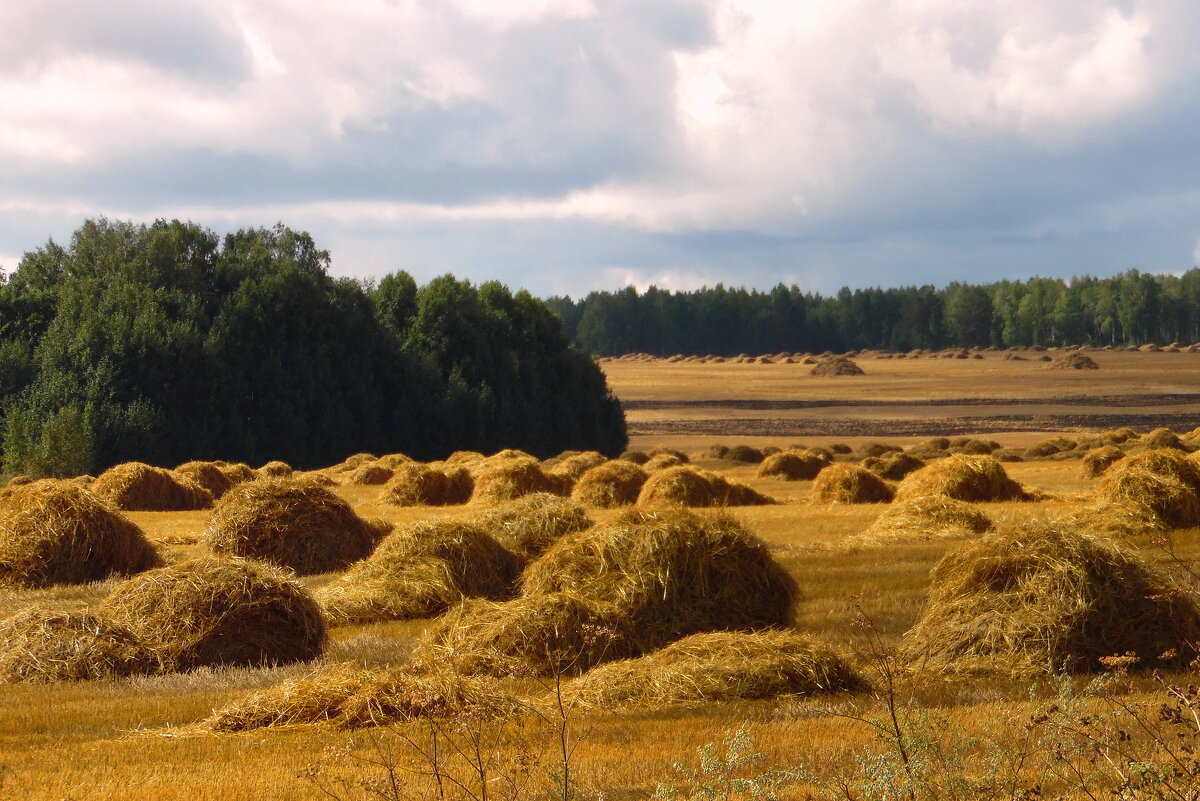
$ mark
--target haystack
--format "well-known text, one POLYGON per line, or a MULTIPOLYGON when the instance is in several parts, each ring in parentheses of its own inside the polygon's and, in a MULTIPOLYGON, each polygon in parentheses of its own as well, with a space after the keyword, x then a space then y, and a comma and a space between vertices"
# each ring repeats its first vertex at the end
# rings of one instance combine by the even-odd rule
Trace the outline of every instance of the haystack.
POLYGON ((530 458, 503 458, 489 461, 475 476, 471 502, 481 504, 494 504, 512 500, 534 493, 568 494, 572 483, 570 479, 545 473, 537 461, 530 458))
POLYGON ((993 522, 986 514, 971 504, 942 495, 928 495, 890 505, 865 531, 849 540, 854 544, 881 544, 900 541, 926 541, 938 539, 969 538, 983 533, 993 528, 993 522))
POLYGON ((268 461, 256 471, 262 476, 276 478, 287 478, 293 475, 293 468, 285 462, 278 460, 268 461))
POLYGON ((1035 458, 1045 458, 1057 454, 1072 451, 1079 445, 1075 440, 1060 436, 1041 441, 1026 449, 1026 455, 1035 458))
POLYGON ((729 460, 751 464, 758 464, 763 461, 764 455, 762 451, 751 446, 745 445, 738 445, 729 448, 724 457, 729 460))
POLYGON ((317 591, 316 596, 330 621, 335 624, 418 618, 437 615, 466 598, 479 597, 498 599, 510 596, 517 576, 524 565, 524 560, 506 549, 482 527, 458 521, 428 520, 399 527, 384 539, 371 557, 354 565, 335 581, 317 591))
POLYGON ((450 718, 465 713, 474 717, 498 718, 514 715, 520 708, 516 701, 488 679, 460 677, 442 673, 416 674, 409 671, 367 670, 355 665, 341 664, 321 669, 307 676, 258 691, 242 700, 216 712, 200 725, 202 729, 215 732, 243 732, 262 728, 322 724, 340 728, 356 728, 419 720, 450 718))
POLYGON ((218 461, 214 463, 231 484, 236 484, 256 480, 259 476, 257 472, 244 463, 230 463, 218 461))
POLYGON ((651 458, 662 456, 667 456, 675 458, 681 463, 689 463, 689 456, 680 450, 664 447, 657 447, 648 452, 651 458))
POLYGON ((184 483, 188 483, 202 487, 210 493, 214 499, 218 499, 236 483, 226 475, 216 463, 201 461, 190 461, 177 466, 172 472, 184 483))
POLYGON ((1077 351, 1072 351, 1056 359, 1045 365, 1046 369, 1073 369, 1078 370, 1087 369, 1092 370, 1100 368, 1098 363, 1090 357, 1077 351))
POLYGON ((386 468, 394 470, 401 465, 407 463, 414 461, 411 457, 401 453, 390 453, 379 457, 375 462, 386 468))
POLYGON ((485 461, 486 457, 482 453, 475 451, 455 451, 445 459, 445 463, 449 465, 456 465, 467 466, 485 461))
POLYGON ((1101 504, 1135 510, 1151 527, 1182 528, 1200 524, 1200 465, 1180 451, 1168 448, 1142 452, 1120 460, 1106 471, 1097 490, 1101 504))
POLYGON ((383 533, 377 526, 358 517, 348 503, 328 489, 312 483, 285 479, 262 479, 238 486, 225 495, 217 505, 209 522, 208 535, 211 548, 215 553, 255 558, 290 568, 302 575, 343 569, 350 564, 368 556, 383 533))
POLYGON ((981 455, 953 455, 927 465, 905 477, 896 488, 896 500, 906 500, 929 495, 943 495, 959 500, 973 502, 1027 500, 1033 497, 1021 485, 1009 477, 1000 462, 993 457, 981 455))
POLYGON ((342 473, 348 473, 352 472, 365 464, 371 463, 376 461, 377 457, 372 454, 363 452, 354 454, 348 457, 342 462, 329 468, 329 472, 342 473))
POLYGON ((824 377, 829 376, 858 376, 866 374, 852 359, 845 356, 830 356, 819 361, 812 369, 811 375, 824 377))
POLYGON ((99 497, 112 503, 123 511, 182 511, 208 508, 213 502, 213 494, 198 485, 182 481, 169 471, 139 462, 130 462, 117 465, 103 472, 91 486, 92 492, 99 497))
POLYGON ((686 462, 671 454, 661 454, 651 457, 644 463, 643 467, 649 473, 657 472, 686 464, 686 462))
POLYGON ((893 490, 875 474, 857 465, 838 463, 827 467, 818 474, 813 484, 810 497, 814 502, 837 504, 888 503, 893 499, 893 490))
POLYGON ((741 483, 729 481, 719 474, 684 466, 676 466, 654 473, 647 479, 640 492, 637 501, 638 507, 699 507, 761 505, 774 503, 774 500, 741 483))
POLYGON ((578 502, 586 506, 601 508, 611 508, 634 504, 648 476, 647 472, 633 462, 617 459, 592 468, 578 479, 572 491, 572 497, 578 502))
POLYGON ((674 704, 764 699, 785 695, 810 695, 862 688, 866 684, 847 663, 828 646, 811 637, 791 631, 774 629, 755 632, 713 632, 691 635, 645 656, 603 664, 570 684, 565 691, 572 700, 591 708, 642 707, 655 709, 674 704))
POLYGON ((361 465, 349 474, 348 484, 358 486, 377 486, 385 484, 393 477, 393 470, 376 462, 372 462, 361 465))
POLYGON ((67 681, 107 679, 158 672, 161 666, 155 652, 125 628, 86 612, 50 613, 33 608, 0 623, 0 683, 67 681))
POLYGON ((549 473, 567 478, 575 482, 587 471, 608 461, 606 457, 596 451, 586 451, 564 454, 556 459, 547 461, 543 466, 549 473))
POLYGON ((1103 432, 1097 436, 1112 444, 1121 444, 1138 438, 1137 432, 1128 427, 1119 428, 1103 432))
POLYGON ((432 465, 411 461, 397 466, 379 497, 380 502, 400 506, 436 506, 462 504, 469 500, 474 486, 474 481, 469 471, 461 466, 446 464, 443 470, 432 465))
POLYGON ((821 454, 810 450, 798 451, 788 450, 768 456, 762 461, 756 474, 760 478, 779 478, 790 481, 813 479, 830 461, 821 454))
POLYGON ((1088 450, 1081 459, 1083 476, 1089 478, 1095 478, 1101 475, 1111 466, 1125 457, 1125 453, 1119 448, 1113 445, 1109 445, 1088 450))
POLYGON ((307 591, 280 569, 253 560, 209 557, 177 563, 141 574, 116 587, 97 609, 97 616, 124 628, 150 647, 167 670, 188 670, 205 665, 274 665, 314 659, 322 653, 327 641, 325 623, 317 604, 307 591))
POLYGON ((925 665, 947 671, 990 669, 1011 673, 1046 671, 1090 672, 1101 669, 1100 658, 1135 653, 1146 667, 1184 666, 1196 656, 1195 644, 1200 642, 1200 609, 1186 590, 1179 587, 1135 553, 1106 538, 1078 532, 1064 525, 1035 523, 996 532, 946 555, 933 571, 929 599, 916 625, 905 636, 903 655, 915 665, 925 665))
POLYGON ((495 537, 505 548, 523 558, 530 559, 538 556, 562 536, 590 528, 594 523, 577 501, 546 493, 535 493, 478 514, 472 522, 495 537))
POLYGON ((909 474, 925 466, 924 461, 907 453, 899 452, 892 452, 880 457, 869 457, 861 461, 860 466, 874 473, 881 478, 896 481, 900 480, 909 474))
POLYGON ((651 458, 648 454, 642 451, 632 450, 626 450, 617 458, 621 460, 631 462, 638 465, 645 465, 651 458))
POLYGON ((158 566, 160 561, 156 550, 140 529, 109 504, 99 499, 85 487, 71 482, 40 482, 22 487, 0 506, 0 584, 25 587, 45 587, 58 584, 78 584, 101 580, 114 575, 128 575, 158 566))
POLYGON ((1182 439, 1168 428, 1160 427, 1142 436, 1139 441, 1144 446, 1151 449, 1158 449, 1167 448, 1184 451, 1190 450, 1182 439))
POLYGON ((903 448, 893 444, 871 441, 860 446, 858 450, 859 455, 863 458, 874 457, 878 458, 890 453, 895 453, 902 452, 903 448))
POLYGON ((28 485, 34 482, 33 478, 27 475, 14 475, 7 482, 6 487, 13 488, 28 485))

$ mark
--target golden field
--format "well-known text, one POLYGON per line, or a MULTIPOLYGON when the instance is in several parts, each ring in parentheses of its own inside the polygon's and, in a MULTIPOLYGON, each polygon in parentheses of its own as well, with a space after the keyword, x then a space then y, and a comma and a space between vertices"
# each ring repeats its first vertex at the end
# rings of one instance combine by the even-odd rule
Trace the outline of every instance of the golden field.
MULTIPOLYGON (((982 359, 860 359, 862 377, 814 378, 802 364, 703 364, 607 361, 602 364, 615 394, 628 404, 632 450, 667 446, 695 454, 714 444, 826 446, 881 441, 909 446, 936 434, 970 434, 1018 449, 1059 433, 1132 426, 1141 433, 1163 424, 1182 434, 1200 425, 1200 353, 1091 352, 1100 370, 1050 371, 1032 354, 1017 362, 987 352, 982 359)), ((332 789, 340 797, 431 797, 430 781, 412 772, 427 768, 404 738, 424 742, 425 730, 416 722, 381 731, 340 732, 317 726, 224 735, 195 732, 192 725, 249 692, 314 670, 312 665, 267 669, 202 669, 189 673, 114 681, 0 686, 0 789, 12 798, 79 799, 294 799, 322 797, 312 772, 326 753, 317 778, 348 777, 332 789), (397 793, 362 781, 386 776, 379 767, 358 760, 375 759, 381 751, 393 751, 404 783, 397 793)), ((803 765, 833 771, 867 748, 887 749, 877 730, 855 717, 887 718, 871 654, 894 646, 917 619, 927 594, 930 569, 958 543, 932 541, 874 546, 847 544, 882 513, 887 505, 823 505, 808 501, 813 482, 756 478, 756 466, 709 459, 700 464, 782 501, 777 505, 729 508, 729 512, 763 540, 802 589, 794 624, 838 648, 875 682, 872 690, 813 697, 572 715, 572 772, 579 798, 649 798, 659 782, 679 783, 673 763, 697 764, 697 749, 744 725, 763 758, 750 772, 803 765), (874 624, 870 631, 855 623, 860 613, 874 624)), ((980 739, 976 753, 1017 748, 1030 715, 1047 705, 1055 690, 1050 680, 934 678, 898 678, 902 703, 921 710, 911 725, 924 734, 980 739)), ((477 726, 493 798, 536 798, 553 792, 558 730, 533 714, 477 726)), ((1069 515, 1088 503, 1097 480, 1083 477, 1077 458, 1005 463, 1012 479, 1050 494, 1051 500, 981 504, 999 524, 1069 515)), ((379 666, 402 664, 429 620, 336 627, 327 661, 379 666)), ((209 511, 126 513, 172 559, 203 554, 209 511)), ((0 616, 29 608, 72 609, 98 602, 117 581, 42 590, 0 589, 0 616)), ((379 486, 340 485, 334 490, 362 516, 400 523, 433 517, 467 517, 478 511, 471 506, 401 508, 378 502, 379 486)), ((1129 542, 1151 560, 1177 570, 1200 570, 1200 530, 1185 529, 1129 542)), ((1154 705, 1164 697, 1149 675, 1119 680, 1120 703, 1154 705)), ((779 791, 782 797, 802 798, 813 788, 800 782, 779 791)), ((310 589, 328 584, 333 573, 303 578, 310 589)), ((597 521, 613 518, 615 510, 588 510, 597 521)), ((528 680, 523 690, 534 697, 546 691, 528 680)), ((1166 677, 1187 685, 1187 673, 1166 677)))

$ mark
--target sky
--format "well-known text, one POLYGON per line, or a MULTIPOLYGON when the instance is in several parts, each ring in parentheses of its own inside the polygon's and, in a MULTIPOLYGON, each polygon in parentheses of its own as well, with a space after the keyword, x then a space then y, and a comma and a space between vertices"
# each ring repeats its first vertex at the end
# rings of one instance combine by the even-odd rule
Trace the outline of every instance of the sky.
POLYGON ((780 282, 827 294, 841 288, 1143 271, 1181 273, 1200 261, 1200 8, 1196 0, 611 0, 202 0, 35 0, 9 0, 0 6, 0 267, 12 271, 24 252, 69 236, 85 219, 188 219, 220 232, 282 223, 308 231, 331 253, 333 274, 369 278, 404 268, 422 282, 445 272, 476 281, 497 279, 543 296, 634 286, 691 289, 720 282, 766 289, 780 282))

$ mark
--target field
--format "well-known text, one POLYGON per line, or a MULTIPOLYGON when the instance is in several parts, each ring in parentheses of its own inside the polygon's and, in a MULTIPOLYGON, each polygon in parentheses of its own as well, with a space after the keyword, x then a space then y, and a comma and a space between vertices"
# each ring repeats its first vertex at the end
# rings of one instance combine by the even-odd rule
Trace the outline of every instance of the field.
MULTIPOLYGON (((1130 426, 1142 433, 1165 425, 1181 435, 1200 425, 1200 353, 1091 352, 1100 370, 1050 370, 1029 351, 1020 362, 989 351, 980 359, 859 359, 864 377, 814 378, 805 364, 708 364, 607 360, 601 365, 626 408, 634 451, 671 447, 693 455, 694 462, 782 501, 777 505, 730 507, 729 512, 762 539, 802 589, 794 624, 831 644, 873 681, 872 689, 799 698, 571 713, 571 779, 580 798, 649 798, 658 784, 700 784, 672 768, 678 761, 699 769, 697 750, 743 727, 762 760, 730 769, 741 776, 804 765, 828 776, 853 767, 865 748, 892 755, 898 744, 888 729, 887 687, 875 669, 917 620, 928 594, 930 569, 959 541, 908 541, 879 545, 848 543, 888 507, 882 504, 826 505, 809 501, 813 482, 756 477, 757 466, 702 455, 712 444, 790 447, 847 444, 853 451, 874 440, 908 448, 934 436, 968 435, 1020 450, 1045 439, 1130 426)), ((248 693, 315 670, 308 665, 264 669, 213 669, 112 681, 0 685, 0 797, 51 799, 181 799, 304 798, 433 797, 427 766, 412 744, 427 744, 428 729, 419 724, 346 732, 315 725, 228 735, 197 732, 194 724, 248 693), (388 764, 399 764, 400 789, 391 790, 388 764)), ((1047 728, 1038 746, 1028 722, 1067 689, 1082 689, 1089 677, 1065 681, 997 676, 896 676, 902 739, 937 764, 908 766, 941 776, 987 773, 986 756, 1007 760, 1015 784, 988 797, 1009 798, 1040 769, 1015 764, 1062 735, 1047 728)), ((542 797, 555 791, 561 726, 529 713, 506 721, 466 723, 454 735, 476 746, 476 765, 486 767, 489 798, 542 797)), ((1045 500, 982 503, 979 507, 1000 525, 1067 516, 1090 504, 1097 480, 1083 476, 1079 458, 1046 458, 1004 463, 1010 477, 1045 494, 1045 500)), ((336 627, 327 661, 378 667, 402 664, 430 619, 336 627)), ((203 555, 209 511, 126 513, 172 560, 203 555)), ((379 502, 380 487, 342 484, 333 489, 361 516, 402 523, 429 518, 469 518, 475 506, 397 507, 379 502)), ((117 580, 75 587, 0 590, 0 616, 35 607, 57 611, 98 603, 117 580)), ((1197 529, 1177 529, 1164 536, 1143 535, 1126 541, 1151 561, 1173 571, 1200 570, 1200 537, 1197 529)), ((1078 703, 1096 712, 1143 704, 1153 710, 1168 697, 1150 674, 1118 674, 1103 692, 1078 703)), ((940 786, 913 792, 911 798, 962 797, 962 791, 940 786)), ((517 681, 526 697, 547 696, 551 689, 529 679, 517 681)), ((803 798, 815 785, 801 782, 780 790, 783 797, 803 798)), ((336 579, 334 573, 302 578, 314 590, 336 579)), ((1163 680, 1186 685, 1196 678, 1179 668, 1163 680)), ((1068 779, 1050 777, 1044 787, 1050 798, 1068 779)), ((612 520, 616 510, 588 510, 595 520, 612 520)), ((471 797, 483 797, 480 787, 465 778, 471 797)), ((1087 770, 1106 771, 1080 756, 1087 770)))

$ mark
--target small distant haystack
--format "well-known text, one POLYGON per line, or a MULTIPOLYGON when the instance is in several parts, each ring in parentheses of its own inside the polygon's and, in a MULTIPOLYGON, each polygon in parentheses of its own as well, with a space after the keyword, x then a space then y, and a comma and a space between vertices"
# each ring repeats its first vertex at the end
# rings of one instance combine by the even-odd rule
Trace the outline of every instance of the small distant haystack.
POLYGON ((1139 443, 1150 449, 1161 449, 1166 448, 1184 451, 1190 450, 1179 436, 1167 428, 1161 427, 1151 431, 1140 438, 1139 443))
POLYGON ((211 557, 181 562, 141 574, 116 587, 97 609, 97 616, 126 629, 152 649, 167 670, 184 670, 213 665, 274 665, 314 659, 322 653, 327 641, 325 623, 317 604, 304 588, 279 569, 251 560, 211 557))
POLYGON ((349 484, 360 486, 376 486, 386 484, 393 476, 393 470, 377 462, 372 462, 361 465, 350 473, 349 484))
POLYGON ((348 503, 326 488, 312 483, 285 479, 262 479, 238 486, 225 495, 217 505, 209 522, 208 536, 213 552, 259 559, 290 568, 301 574, 321 573, 340 569, 369 555, 382 534, 376 526, 358 517, 348 503))
POLYGON ((531 559, 538 556, 562 536, 589 528, 594 524, 579 502, 549 493, 535 493, 478 514, 472 522, 492 535, 506 548, 521 557, 531 559))
POLYGON ((713 632, 690 635, 646 656, 601 665, 567 686, 566 693, 575 701, 591 708, 640 707, 657 709, 672 704, 764 699, 785 695, 810 695, 862 688, 866 684, 847 663, 828 646, 811 637, 790 631, 774 629, 755 632, 713 632))
POLYGON ((1118 445, 1138 438, 1137 432, 1127 426, 1121 428, 1103 432, 1097 436, 1109 443, 1118 445))
POLYGON ((866 374, 852 359, 845 356, 830 356, 819 361, 812 369, 811 375, 824 377, 831 376, 858 376, 866 374))
POLYGON ((762 462, 756 474, 758 478, 779 478, 790 481, 811 480, 830 462, 821 454, 810 450, 798 451, 788 450, 768 456, 762 462))
POLYGON ((267 462, 256 471, 262 476, 274 478, 287 478, 293 475, 293 468, 285 462, 277 460, 267 462))
POLYGON ((745 445, 736 445, 727 451, 724 458, 734 461, 752 464, 757 464, 763 461, 764 455, 761 450, 745 445))
POLYGON ((1026 449, 1026 455, 1033 458, 1044 458, 1058 454, 1073 451, 1079 444, 1075 441, 1061 436, 1041 441, 1026 449))
POLYGON ((208 491, 214 499, 218 499, 234 485, 233 481, 226 475, 216 463, 201 461, 189 461, 178 466, 172 471, 181 482, 199 486, 208 491))
POLYGON ((893 490, 885 482, 872 472, 856 465, 837 463, 828 466, 818 474, 812 487, 811 498, 814 502, 837 504, 887 503, 893 499, 893 490))
POLYGON ((244 463, 231 463, 215 461, 214 463, 231 484, 236 484, 256 480, 259 476, 257 472, 244 463))
POLYGON ((643 465, 644 469, 649 473, 653 473, 686 464, 686 462, 671 454, 661 454, 650 457, 643 465))
POLYGON ((1032 497, 1021 485, 1009 477, 1000 462, 993 457, 981 455, 953 455, 927 465, 905 477, 897 487, 896 500, 906 500, 929 495, 943 495, 962 501, 975 502, 1028 500, 1032 497))
POLYGON ((637 500, 638 507, 701 507, 761 505, 774 503, 774 500, 741 483, 729 481, 717 473, 684 466, 676 466, 654 473, 645 481, 637 500))
POLYGON ((1125 457, 1125 453, 1119 448, 1113 445, 1108 445, 1087 451, 1081 460, 1083 475, 1087 478, 1095 478, 1101 475, 1111 466, 1125 457))
POLYGON ((891 444, 872 441, 864 444, 858 450, 859 455, 863 458, 874 457, 878 458, 890 453, 895 453, 902 452, 904 449, 899 446, 891 444))
POLYGON ((227 733, 312 724, 326 724, 338 728, 349 729, 410 721, 449 718, 466 713, 477 719, 507 717, 521 709, 516 701, 487 679, 469 678, 442 673, 416 674, 404 671, 367 670, 355 665, 340 664, 318 670, 310 675, 258 691, 238 702, 216 712, 200 725, 203 730, 227 733))
POLYGON ((430 617, 441 613, 466 598, 479 597, 498 599, 511 595, 514 583, 523 566, 523 560, 505 548, 482 527, 457 521, 429 520, 398 527, 382 541, 371 557, 354 565, 341 577, 317 591, 316 596, 330 621, 336 624, 430 617))
POLYGON ((608 461, 606 457, 596 451, 586 451, 564 455, 558 459, 547 462, 543 466, 549 473, 567 478, 575 482, 587 471, 608 461))
POLYGON ((535 459, 530 458, 507 458, 497 459, 493 458, 485 467, 476 474, 470 502, 480 504, 494 504, 512 500, 534 493, 568 494, 572 483, 570 479, 545 473, 535 459))
POLYGON ((1069 369, 1080 370, 1086 369, 1091 370, 1099 369, 1099 364, 1092 358, 1084 354, 1077 351, 1073 351, 1061 356, 1046 364, 1046 369, 1056 369, 1065 370, 1069 369))
POLYGON ((159 672, 161 666, 154 651, 123 627, 106 621, 87 612, 51 613, 33 608, 0 623, 0 683, 68 681, 108 679, 159 672))
POLYGON ((891 504, 864 532, 851 539, 856 544, 882 544, 901 541, 926 541, 938 539, 969 538, 983 533, 993 528, 993 522, 986 514, 971 504, 942 495, 929 495, 891 504))
POLYGON ((399 453, 392 453, 378 457, 377 463, 389 469, 394 470, 401 465, 413 461, 412 457, 399 453))
POLYGON ((861 462, 860 466, 874 473, 881 478, 895 481, 899 481, 909 474, 925 466, 925 462, 917 457, 901 452, 892 452, 880 457, 869 457, 861 462))
POLYGON ((424 463, 410 461, 397 466, 379 497, 380 502, 400 506, 440 506, 466 503, 469 499, 475 483, 469 471, 463 467, 446 464, 445 471, 424 463))
POLYGON ((475 451, 455 451, 444 460, 446 464, 466 467, 483 462, 487 459, 482 453, 475 451))
POLYGON ((583 474, 576 483, 572 491, 572 497, 582 505, 597 508, 612 508, 634 504, 648 476, 647 472, 634 463, 617 459, 592 468, 583 474))
POLYGON ((139 462, 131 462, 117 465, 103 472, 91 486, 92 492, 99 497, 112 503, 123 511, 178 511, 204 509, 212 505, 213 497, 211 493, 198 485, 182 481, 169 471, 139 462))
POLYGON ((910 662, 946 671, 999 670, 1008 673, 1047 671, 1091 672, 1101 669, 1100 658, 1134 653, 1146 668, 1186 665, 1196 656, 1195 644, 1200 641, 1200 610, 1190 595, 1133 552, 1108 539, 1081 533, 1060 525, 1041 523, 1003 530, 966 545, 944 557, 933 571, 929 599, 915 627, 905 635, 903 654, 910 662))
POLYGON ((85 487, 71 481, 40 482, 22 487, 0 506, 0 584, 32 588, 63 584, 79 584, 101 580, 114 575, 128 575, 158 566, 160 560, 154 547, 139 528, 109 504, 99 499, 85 487))
POLYGON ((645 465, 651 458, 648 454, 642 451, 632 450, 626 450, 617 458, 621 460, 631 462, 638 465, 645 465))
POLYGON ((1152 526, 1171 528, 1184 528, 1200 524, 1200 466, 1180 451, 1168 448, 1148 451, 1127 457, 1119 461, 1106 471, 1097 489, 1102 504, 1133 509, 1152 526))
POLYGON ((365 464, 371 463, 376 461, 377 457, 372 454, 363 452, 354 454, 348 457, 342 462, 329 468, 329 472, 340 473, 348 473, 352 472, 365 464))

